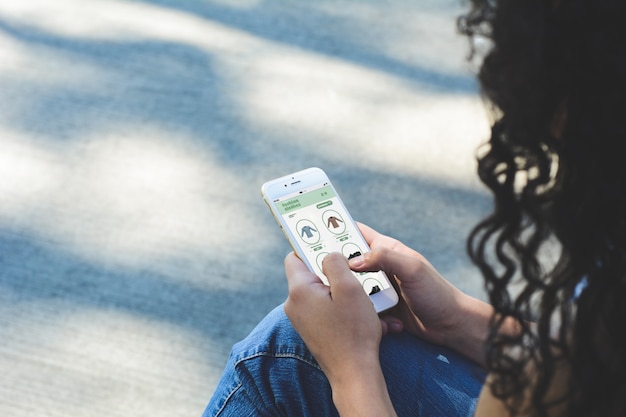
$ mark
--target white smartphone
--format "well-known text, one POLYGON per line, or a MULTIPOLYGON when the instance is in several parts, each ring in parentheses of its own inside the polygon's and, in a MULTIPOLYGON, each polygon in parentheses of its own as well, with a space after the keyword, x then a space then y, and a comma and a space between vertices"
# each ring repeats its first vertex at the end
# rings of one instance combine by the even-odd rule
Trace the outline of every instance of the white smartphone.
MULTIPOLYGON (((262 187, 262 195, 272 214, 285 235, 294 251, 305 264, 328 286, 328 281, 322 272, 322 259, 331 252, 339 252, 349 259, 369 251, 370 249, 324 171, 313 167, 266 182, 262 187)), ((396 305, 398 301, 398 295, 384 272, 354 273, 364 290, 369 296, 377 312, 382 312, 396 305)))

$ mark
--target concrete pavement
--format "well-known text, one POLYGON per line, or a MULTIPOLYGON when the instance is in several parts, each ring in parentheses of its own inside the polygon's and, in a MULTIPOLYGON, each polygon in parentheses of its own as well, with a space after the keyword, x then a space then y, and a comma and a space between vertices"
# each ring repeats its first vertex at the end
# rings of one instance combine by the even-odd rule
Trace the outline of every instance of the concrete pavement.
POLYGON ((487 120, 466 60, 466 41, 455 34, 454 20, 462 7, 452 0, 388 1, 323 0, 319 1, 213 0, 195 1, 25 0, 0 2, 0 373, 0 414, 7 416, 200 416, 218 380, 231 346, 287 295, 281 261, 289 249, 260 197, 260 186, 265 180, 313 165, 326 169, 355 218, 420 250, 454 283, 475 296, 482 296, 480 280, 464 254, 465 237, 474 222, 488 211, 490 200, 474 176, 474 149, 488 134, 487 120))

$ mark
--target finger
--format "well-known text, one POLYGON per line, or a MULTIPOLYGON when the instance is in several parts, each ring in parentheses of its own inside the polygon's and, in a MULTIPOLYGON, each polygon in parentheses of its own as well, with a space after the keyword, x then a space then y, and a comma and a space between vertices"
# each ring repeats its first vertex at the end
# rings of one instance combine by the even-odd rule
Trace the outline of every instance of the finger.
POLYGON ((381 247, 373 250, 359 257, 351 259, 349 263, 351 269, 358 272, 373 271, 383 270, 390 276, 395 276, 403 282, 413 280, 427 272, 432 272, 432 267, 428 261, 422 256, 415 251, 415 254, 409 255, 387 248, 381 247))
POLYGON ((408 247, 398 240, 380 233, 366 225, 361 223, 356 223, 369 246, 373 249, 385 247, 409 256, 419 256, 419 253, 408 247))
POLYGON ((405 247, 400 241, 380 233, 372 228, 364 224, 356 222, 359 230, 365 239, 368 244, 372 249, 378 247, 383 246, 393 248, 405 247))
POLYGON ((368 244, 369 245, 371 245, 373 241, 377 238, 384 236, 378 232, 370 227, 362 223, 358 222, 356 222, 358 228, 368 244))
POLYGON ((387 332, 392 333, 398 333, 402 332, 404 328, 404 324, 401 320, 394 316, 386 315, 380 318, 381 322, 383 325, 383 331, 386 335, 387 332))
POLYGON ((341 254, 335 252, 325 256, 322 262, 322 267, 324 274, 328 279, 329 285, 334 293, 338 293, 340 291, 347 291, 351 292, 361 288, 360 284, 349 267, 347 259, 341 254))
POLYGON ((381 319, 380 321, 381 325, 382 335, 384 336, 388 334, 389 332, 388 326, 386 322, 385 321, 381 319))
POLYGON ((291 252, 285 257, 284 264, 286 276, 290 290, 297 286, 307 285, 317 283, 319 283, 323 285, 320 279, 315 274, 311 272, 301 259, 293 252, 291 252))

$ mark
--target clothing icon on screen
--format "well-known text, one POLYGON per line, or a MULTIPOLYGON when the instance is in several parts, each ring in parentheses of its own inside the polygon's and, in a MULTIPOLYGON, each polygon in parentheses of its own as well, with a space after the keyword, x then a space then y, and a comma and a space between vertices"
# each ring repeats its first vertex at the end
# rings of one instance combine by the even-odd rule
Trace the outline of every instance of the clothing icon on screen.
POLYGON ((335 229, 336 229, 340 227, 339 223, 343 223, 343 220, 340 219, 334 216, 330 216, 327 220, 327 227, 331 227, 331 226, 335 229))
POLYGON ((336 235, 343 234, 346 230, 346 226, 345 222, 342 217, 337 211, 333 210, 328 210, 323 213, 322 217, 325 227, 332 233, 336 235))
POLYGON ((310 245, 318 243, 320 239, 320 233, 318 229, 313 222, 307 219, 304 219, 299 221, 296 225, 296 232, 301 240, 310 245))
POLYGON ((306 234, 306 238, 311 238, 315 235, 314 234, 313 232, 317 232, 318 231, 310 226, 307 225, 302 228, 301 237, 304 237, 306 234))
POLYGON ((344 256, 348 259, 351 259, 358 256, 362 255, 362 250, 356 244, 352 243, 348 243, 343 246, 341 251, 344 256))
POLYGON ((372 295, 382 291, 383 288, 385 288, 381 282, 376 279, 372 278, 366 278, 362 283, 363 287, 365 291, 368 295, 372 295))

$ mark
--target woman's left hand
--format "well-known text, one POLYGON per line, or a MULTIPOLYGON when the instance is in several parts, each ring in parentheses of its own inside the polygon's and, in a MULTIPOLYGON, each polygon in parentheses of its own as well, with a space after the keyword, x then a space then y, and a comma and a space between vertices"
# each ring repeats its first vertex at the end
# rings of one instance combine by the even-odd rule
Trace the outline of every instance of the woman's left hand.
POLYGON ((332 384, 337 381, 360 377, 364 368, 379 367, 379 346, 382 335, 381 323, 372 303, 348 266, 347 260, 340 253, 331 253, 324 258, 323 271, 329 281, 329 286, 324 285, 316 275, 310 272, 306 266, 293 252, 285 258, 285 266, 289 290, 289 295, 285 305, 285 311, 292 324, 301 336, 332 384))

